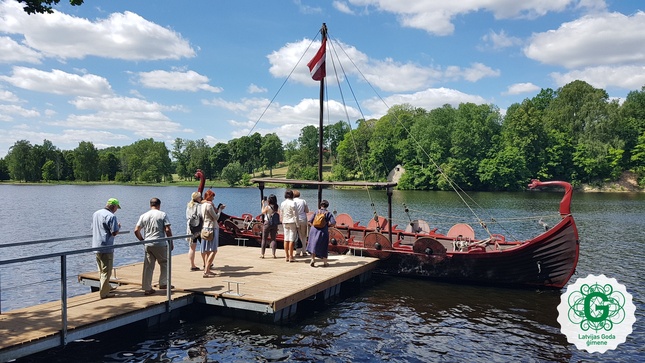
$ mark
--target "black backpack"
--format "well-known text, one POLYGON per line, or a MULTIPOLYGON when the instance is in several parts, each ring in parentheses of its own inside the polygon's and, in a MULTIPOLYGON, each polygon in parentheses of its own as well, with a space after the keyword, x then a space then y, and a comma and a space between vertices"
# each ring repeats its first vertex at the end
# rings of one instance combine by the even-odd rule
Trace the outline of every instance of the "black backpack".
POLYGON ((274 212, 270 215, 267 214, 267 220, 268 226, 276 226, 280 224, 280 216, 278 212, 271 206, 271 208, 273 211, 274 212))

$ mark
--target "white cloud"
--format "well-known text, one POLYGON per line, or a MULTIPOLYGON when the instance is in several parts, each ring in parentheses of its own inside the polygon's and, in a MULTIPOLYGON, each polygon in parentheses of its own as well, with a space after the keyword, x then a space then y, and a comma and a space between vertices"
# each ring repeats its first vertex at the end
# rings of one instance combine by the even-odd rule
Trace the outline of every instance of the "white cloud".
MULTIPOLYGON (((46 139, 50 141, 57 147, 63 150, 71 150, 77 147, 81 141, 96 140, 100 141, 93 141, 94 146, 100 149, 111 146, 115 146, 117 141, 121 144, 134 141, 129 137, 122 134, 114 133, 107 131, 102 131, 83 129, 65 129, 54 132, 44 131, 38 127, 33 125, 19 124, 5 131, 3 135, 0 135, 0 142, 4 144, 13 145, 18 140, 37 140, 36 143, 40 143, 46 139)), ((3 150, 5 153, 9 150, 3 150)))
POLYGON ((8 122, 13 121, 13 116, 17 116, 21 118, 35 118, 40 116, 39 112, 34 110, 29 110, 17 105, 6 105, 0 104, 0 121, 8 122))
POLYGON ((24 45, 51 57, 62 58, 83 58, 87 56, 96 56, 115 59, 138 60, 178 59, 186 57, 195 57, 195 52, 188 42, 177 33, 147 20, 137 14, 127 11, 123 13, 113 13, 107 18, 94 21, 77 17, 56 11, 52 14, 37 14, 29 15, 24 12, 20 3, 16 1, 2 1, 0 5, 0 31, 12 34, 20 34, 24 36, 24 45))
POLYGON ((628 64, 641 64, 645 63, 645 12, 638 12, 630 16, 618 13, 606 13, 586 16, 571 22, 562 24, 558 29, 536 34, 532 38, 529 45, 524 49, 525 56, 543 63, 562 66, 571 69, 593 66, 628 64))
POLYGON ((606 11, 607 7, 605 0, 579 0, 579 4, 575 7, 591 12, 602 12, 606 11))
POLYGON ((454 33, 454 26, 453 21, 455 17, 473 12, 484 11, 491 12, 496 19, 521 18, 535 18, 551 12, 560 12, 564 10, 578 0, 553 0, 549 1, 539 0, 481 0, 451 1, 419 0, 414 2, 395 0, 347 0, 351 4, 357 6, 374 7, 379 11, 392 13, 398 16, 399 21, 403 26, 420 29, 436 35, 448 35, 454 33))
POLYGON ((33 91, 62 95, 75 95, 98 96, 110 94, 112 93, 111 87, 108 81, 104 78, 96 75, 88 74, 81 76, 65 72, 55 69, 50 72, 42 71, 37 69, 17 66, 14 65, 11 76, 0 76, 0 81, 4 81, 17 87, 33 91))
POLYGON ((80 114, 69 114, 66 119, 62 120, 47 122, 47 125, 60 127, 68 129, 93 130, 97 131, 116 130, 125 130, 144 138, 153 138, 161 140, 170 140, 179 132, 183 130, 180 124, 171 119, 162 112, 169 111, 181 111, 182 107, 174 106, 167 106, 156 103, 129 97, 78 97, 69 102, 79 110, 89 112, 80 114))
POLYGON ((267 89, 263 87, 260 87, 254 84, 250 84, 247 89, 247 92, 251 94, 258 93, 266 93, 267 91, 267 89))
MULTIPOLYGON (((336 63, 347 65, 343 70, 349 75, 353 75, 359 78, 362 83, 366 81, 384 91, 391 92, 401 92, 416 91, 441 82, 448 81, 465 80, 475 82, 485 77, 499 77, 500 72, 480 63, 474 63, 468 68, 463 68, 456 66, 449 66, 444 69, 431 66, 423 66, 410 62, 404 63, 388 58, 381 60, 372 59, 352 46, 334 40, 334 46, 340 59, 336 63), (360 69, 360 73, 356 68, 360 69)), ((291 74, 291 79, 300 83, 313 86, 317 84, 311 78, 306 62, 313 57, 320 46, 320 42, 313 43, 309 40, 305 39, 299 42, 287 44, 277 51, 271 53, 268 57, 271 64, 270 71, 273 76, 279 78, 285 77, 291 74), (309 47, 303 59, 306 61, 296 65, 307 48, 309 47)), ((331 70, 331 52, 327 51, 327 71, 329 77, 331 70)), ((343 75, 339 75, 342 81, 343 75)))
POLYGON ((505 31, 501 30, 499 33, 492 30, 490 30, 489 33, 483 36, 482 39, 486 44, 486 47, 496 50, 521 45, 523 41, 519 38, 507 35, 505 31))
POLYGON ((294 0, 294 2, 298 7, 299 11, 304 14, 319 14, 323 12, 322 8, 318 7, 314 7, 307 5, 302 4, 301 0, 294 0))
POLYGON ((335 0, 334 2, 333 0, 332 6, 337 10, 343 13, 353 15, 354 13, 354 11, 350 9, 350 8, 347 3, 340 1, 335 0))
POLYGON ((143 72, 139 73, 140 81, 144 87, 177 91, 188 91, 195 92, 201 90, 216 93, 222 92, 222 88, 218 87, 214 87, 208 84, 210 78, 192 71, 175 71, 171 72, 159 70, 148 72, 143 72))
POLYGON ((519 83, 513 84, 509 86, 506 92, 503 92, 504 95, 514 95, 526 93, 531 93, 537 91, 541 89, 540 87, 534 84, 529 82, 530 83, 519 83))
POLYGON ((27 63, 41 63, 42 55, 39 53, 28 47, 21 45, 9 37, 1 36, 0 39, 0 63, 26 62, 27 63))
POLYGON ((405 94, 393 95, 385 98, 385 104, 378 99, 374 98, 363 103, 373 114, 371 117, 378 118, 386 114, 389 108, 394 105, 407 103, 427 110, 431 110, 449 104, 456 107, 461 103, 487 104, 490 102, 480 96, 466 94, 460 91, 441 87, 443 88, 431 88, 411 94, 405 94))
MULTIPOLYGON (((288 141, 298 137, 301 129, 308 125, 319 125, 319 99, 303 99, 293 105, 282 105, 276 102, 271 103, 269 107, 270 100, 265 98, 246 98, 238 102, 231 102, 220 99, 215 99, 203 102, 205 104, 226 109, 235 113, 240 117, 226 121, 234 127, 233 137, 246 136, 251 130, 262 134, 275 133, 284 141, 288 141)), ((324 104, 325 112, 329 114, 326 118, 337 121, 347 119, 347 113, 352 121, 363 116, 355 107, 346 107, 341 103, 335 100, 330 100, 324 104)))
POLYGON ((456 66, 451 66, 447 67, 444 73, 444 78, 447 80, 456 81, 464 79, 470 82, 475 82, 483 78, 488 77, 497 77, 502 73, 498 70, 494 70, 487 66, 480 63, 474 63, 468 68, 463 68, 456 66))
POLYGON ((551 76, 559 87, 576 80, 582 80, 592 85, 597 88, 605 89, 609 87, 619 87, 624 89, 633 90, 640 89, 645 83, 645 66, 641 65, 637 66, 628 66, 610 67, 606 66, 594 67, 590 67, 565 73, 553 72, 551 76))
POLYGON ((0 101, 4 102, 8 102, 15 103, 20 101, 18 97, 13 93, 9 91, 5 90, 0 90, 0 101))

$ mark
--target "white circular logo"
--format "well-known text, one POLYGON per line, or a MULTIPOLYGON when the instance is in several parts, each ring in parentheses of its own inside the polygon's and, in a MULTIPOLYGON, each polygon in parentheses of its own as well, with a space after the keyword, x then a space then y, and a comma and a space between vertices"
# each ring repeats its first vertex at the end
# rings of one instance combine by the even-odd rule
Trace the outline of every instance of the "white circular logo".
POLYGON ((568 342, 575 344, 578 349, 587 351, 591 353, 596 352, 603 353, 610 349, 615 349, 620 344, 625 342, 627 336, 632 333, 632 326, 635 321, 635 306, 632 301, 632 295, 627 292, 625 286, 619 283, 613 278, 608 278, 604 275, 596 276, 592 274, 586 277, 577 279, 575 283, 568 286, 566 292, 561 295, 561 301, 557 309, 559 314, 557 319, 561 326, 562 333, 566 335, 568 342))

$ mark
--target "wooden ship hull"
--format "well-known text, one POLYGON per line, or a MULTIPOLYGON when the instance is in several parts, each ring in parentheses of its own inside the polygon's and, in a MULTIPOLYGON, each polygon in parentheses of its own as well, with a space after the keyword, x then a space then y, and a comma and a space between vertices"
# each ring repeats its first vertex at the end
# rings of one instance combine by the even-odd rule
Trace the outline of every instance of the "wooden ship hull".
MULTIPOLYGON (((560 205, 561 219, 557 224, 532 239, 520 241, 507 241, 503 235, 494 234, 484 239, 475 239, 473 229, 468 224, 456 224, 445 234, 426 228, 415 232, 409 226, 404 230, 393 227, 390 233, 388 218, 381 217, 365 226, 355 223, 348 214, 336 215, 337 226, 329 228, 329 253, 347 254, 379 258, 381 262, 377 271, 391 275, 424 278, 449 282, 521 287, 530 287, 559 289, 565 286, 575 271, 579 254, 579 240, 575 221, 569 210, 571 198, 571 186, 564 182, 534 182, 534 187, 545 185, 564 186, 565 195, 560 205)), ((228 244, 260 247, 262 238, 262 224, 259 217, 246 214, 240 217, 228 216, 220 222, 220 244, 228 244)), ((280 224, 277 238, 278 248, 282 248, 283 236, 280 224)), ((416 221, 422 225, 426 222, 416 221)))

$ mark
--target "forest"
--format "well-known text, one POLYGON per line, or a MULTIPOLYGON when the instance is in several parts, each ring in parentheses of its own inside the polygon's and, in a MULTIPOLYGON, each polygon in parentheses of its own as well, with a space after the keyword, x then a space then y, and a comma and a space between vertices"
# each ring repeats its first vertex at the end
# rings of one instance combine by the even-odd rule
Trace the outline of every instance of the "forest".
MULTIPOLYGON (((355 180, 384 181, 392 169, 399 165, 406 169, 398 184, 399 189, 444 190, 449 188, 448 178, 465 190, 494 191, 524 190, 530 179, 570 181, 575 187, 584 184, 598 185, 618 179, 625 170, 637 173, 640 187, 645 187, 645 88, 630 92, 622 103, 611 99, 605 90, 596 88, 583 81, 574 81, 556 90, 543 88, 536 96, 510 106, 503 115, 495 105, 463 103, 456 107, 448 105, 428 111, 405 104, 391 107, 386 115, 378 119, 358 120, 352 125, 342 120, 323 127, 324 162, 332 167, 326 178, 335 181, 355 180)), ((171 151, 162 140, 143 139, 126 146, 97 149, 91 142, 83 141, 74 150, 60 150, 47 139, 39 146, 24 140, 16 141, 0 164, 0 180, 19 182, 36 182, 97 181, 126 183, 141 182, 150 183, 171 182, 174 176, 191 181, 196 169, 202 169, 208 179, 220 179, 231 185, 246 185, 252 176, 272 176, 273 167, 288 166, 287 178, 315 180, 317 176, 318 148, 318 127, 306 126, 301 130, 298 138, 285 144, 276 134, 253 134, 210 146, 203 140, 174 139, 171 151)))

